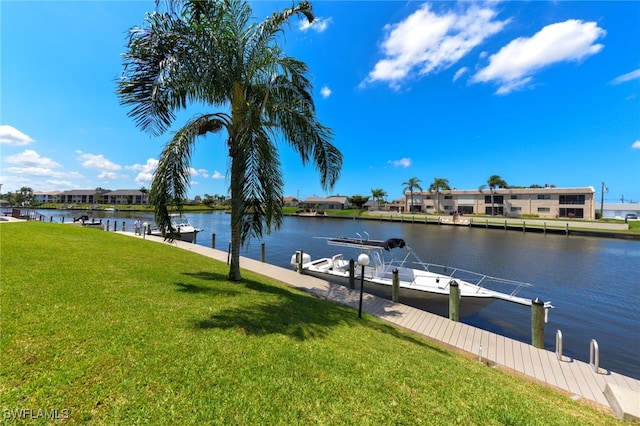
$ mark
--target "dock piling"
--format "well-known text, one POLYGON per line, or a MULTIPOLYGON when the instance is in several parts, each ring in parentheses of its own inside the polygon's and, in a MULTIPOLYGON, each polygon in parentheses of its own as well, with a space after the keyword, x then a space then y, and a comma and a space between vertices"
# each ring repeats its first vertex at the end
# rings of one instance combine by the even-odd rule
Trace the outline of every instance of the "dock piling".
POLYGON ((399 297, 399 276, 398 269, 394 268, 392 272, 392 301, 397 304, 399 297))
POLYGON ((349 285, 351 289, 355 289, 355 263, 354 259, 350 259, 349 264, 349 285))
POLYGON ((537 348, 542 349, 544 348, 544 322, 545 314, 544 303, 537 297, 532 303, 532 345, 537 348))
POLYGON ((459 313, 460 293, 459 284, 454 280, 449 281, 449 319, 452 321, 459 322, 459 313))
POLYGON ((303 272, 303 254, 304 254, 303 250, 300 250, 296 252, 297 258, 297 272, 300 274, 304 273, 303 272))

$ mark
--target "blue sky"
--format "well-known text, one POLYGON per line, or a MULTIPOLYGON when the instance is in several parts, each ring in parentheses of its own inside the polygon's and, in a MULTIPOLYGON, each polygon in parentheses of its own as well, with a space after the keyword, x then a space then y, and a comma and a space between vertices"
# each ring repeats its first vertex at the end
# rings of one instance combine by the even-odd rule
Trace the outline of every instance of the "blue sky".
MULTIPOLYGON (((437 177, 446 179, 457 189, 476 189, 495 173, 512 185, 554 184, 560 187, 595 187, 599 201, 602 181, 607 185, 606 202, 640 202, 640 2, 484 2, 314 1, 315 23, 294 20, 283 37, 286 52, 307 62, 312 72, 319 119, 335 131, 334 143, 344 154, 344 169, 333 191, 325 193, 312 166, 303 167, 299 159, 285 144, 280 144, 286 194, 303 198, 311 196, 370 194, 372 189, 383 188, 391 199, 401 197, 404 182, 413 176, 421 180, 425 188, 437 177)), ((103 188, 114 189, 148 188, 157 159, 169 134, 154 139, 136 128, 115 95, 115 82, 122 71, 121 53, 125 51, 127 29, 142 24, 145 12, 153 10, 153 1, 43 1, 1 1, 0 180, 2 193, 27 186, 36 191, 103 188)), ((194 157, 191 196, 228 193, 228 164, 223 136, 209 136, 198 142, 194 157)), ((261 19, 292 2, 253 2, 255 18, 261 19)), ((203 109, 194 107, 180 113, 174 130, 203 109)))

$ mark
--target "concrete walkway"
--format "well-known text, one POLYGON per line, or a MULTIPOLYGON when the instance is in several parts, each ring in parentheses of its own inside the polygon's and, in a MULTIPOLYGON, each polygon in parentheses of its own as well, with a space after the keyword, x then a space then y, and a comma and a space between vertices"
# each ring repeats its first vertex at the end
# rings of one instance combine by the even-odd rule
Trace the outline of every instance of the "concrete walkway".
MULTIPOLYGON (((576 400, 584 399, 612 409, 619 418, 640 421, 640 381, 600 368, 595 372, 590 364, 563 356, 560 360, 554 352, 536 348, 530 345, 414 308, 365 293, 363 311, 396 325, 460 351, 464 351, 488 365, 509 369, 551 386, 567 392, 576 400)), ((359 304, 359 291, 273 265, 242 257, 241 268, 281 281, 290 286, 338 303, 357 308, 359 304)), ((168 243, 157 237, 145 236, 147 240, 171 245, 227 263, 227 252, 179 241, 168 243)), ((131 232, 123 234, 134 236, 131 232)))

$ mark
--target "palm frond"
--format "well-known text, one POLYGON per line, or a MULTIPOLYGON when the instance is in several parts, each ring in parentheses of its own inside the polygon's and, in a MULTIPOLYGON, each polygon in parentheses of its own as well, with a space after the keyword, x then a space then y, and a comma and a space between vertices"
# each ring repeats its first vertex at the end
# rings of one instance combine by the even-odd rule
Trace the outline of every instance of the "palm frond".
POLYGON ((169 238, 173 238, 174 229, 172 229, 168 209, 172 204, 180 207, 181 203, 187 196, 191 173, 191 157, 196 138, 210 132, 217 132, 228 127, 230 122, 229 115, 219 113, 215 114, 205 114, 197 117, 188 122, 184 127, 175 133, 173 137, 165 146, 161 154, 157 168, 152 183, 150 194, 150 202, 154 207, 156 224, 162 231, 168 230, 169 238))

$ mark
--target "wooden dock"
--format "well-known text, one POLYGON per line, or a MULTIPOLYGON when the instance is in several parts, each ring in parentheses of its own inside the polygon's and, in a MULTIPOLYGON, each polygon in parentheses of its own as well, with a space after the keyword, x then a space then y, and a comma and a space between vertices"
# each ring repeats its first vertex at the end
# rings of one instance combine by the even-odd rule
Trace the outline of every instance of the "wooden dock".
MULTIPOLYGON (((583 399, 611 409, 619 418, 640 421, 640 381, 599 367, 597 373, 590 364, 564 356, 559 360, 556 353, 545 349, 538 349, 530 345, 443 317, 365 293, 363 301, 363 311, 458 351, 462 351, 488 365, 513 371, 568 393, 575 400, 583 399)), ((359 291, 306 275, 301 275, 294 271, 247 258, 241 257, 241 268, 276 279, 292 287, 305 291, 322 298, 356 308, 359 304, 359 291)), ((227 263, 227 252, 175 240, 172 245, 227 263)), ((147 240, 163 242, 162 238, 146 236, 147 240)))

